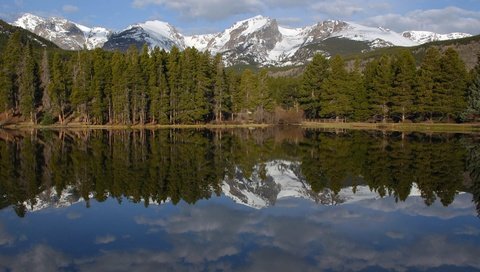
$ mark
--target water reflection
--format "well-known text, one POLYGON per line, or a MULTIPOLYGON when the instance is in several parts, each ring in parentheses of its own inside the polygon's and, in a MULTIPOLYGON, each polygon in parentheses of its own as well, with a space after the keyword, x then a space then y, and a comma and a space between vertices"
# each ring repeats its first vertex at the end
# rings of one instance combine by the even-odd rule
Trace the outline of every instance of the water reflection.
POLYGON ((238 202, 252 207, 261 208, 274 205, 280 197, 300 197, 324 204, 339 204, 367 198, 394 196, 397 201, 405 201, 409 195, 421 195, 427 205, 431 205, 437 198, 445 206, 451 204, 457 192, 471 192, 478 207, 480 190, 480 177, 478 169, 480 148, 475 136, 457 135, 436 135, 369 132, 352 132, 336 133, 311 130, 270 128, 253 130, 196 130, 118 131, 52 131, 8 134, 0 144, 0 187, 2 208, 13 206, 18 216, 24 216, 27 210, 37 210, 52 202, 60 206, 83 199, 88 207, 91 198, 101 202, 110 197, 122 202, 124 198, 146 205, 170 201, 175 204, 182 200, 191 204, 223 193, 238 202))
POLYGON ((0 144, 0 270, 15 271, 206 271, 431 271, 480 271, 480 224, 477 215, 480 191, 479 167, 480 149, 476 135, 436 135, 369 132, 326 132, 311 130, 273 128, 262 130, 67 131, 21 132, 2 132, 0 144))

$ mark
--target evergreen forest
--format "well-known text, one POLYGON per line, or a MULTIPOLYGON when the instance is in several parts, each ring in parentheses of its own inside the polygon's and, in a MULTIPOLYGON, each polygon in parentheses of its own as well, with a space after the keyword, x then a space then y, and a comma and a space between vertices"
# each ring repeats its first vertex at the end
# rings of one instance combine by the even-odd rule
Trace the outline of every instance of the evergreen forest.
POLYGON ((433 46, 427 49, 422 60, 416 60, 408 49, 399 49, 396 54, 368 60, 347 61, 340 56, 327 58, 318 53, 305 68, 302 75, 295 77, 273 77, 268 69, 236 71, 225 67, 220 55, 216 56, 190 48, 180 51, 177 47, 168 52, 156 48, 151 51, 145 46, 140 50, 133 46, 125 52, 112 52, 99 49, 94 50, 66 51, 34 47, 17 32, 11 35, 0 53, 0 112, 4 118, 16 117, 25 122, 43 125, 77 123, 100 125, 154 125, 199 124, 232 122, 269 123, 297 123, 304 119, 328 119, 333 121, 388 122, 467 122, 477 120, 480 114, 480 54, 476 67, 469 72, 456 50, 451 48, 441 51, 433 46))

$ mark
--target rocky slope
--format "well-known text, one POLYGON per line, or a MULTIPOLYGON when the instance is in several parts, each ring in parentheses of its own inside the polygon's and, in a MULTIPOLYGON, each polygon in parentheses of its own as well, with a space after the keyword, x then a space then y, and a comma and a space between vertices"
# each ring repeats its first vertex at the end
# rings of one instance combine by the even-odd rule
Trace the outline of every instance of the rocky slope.
POLYGON ((90 28, 67 20, 62 18, 58 18, 54 17, 50 18, 45 18, 27 13, 17 19, 13 24, 14 25, 30 31, 44 38, 53 42, 63 49, 70 50, 80 50, 84 48, 91 49, 102 47, 111 34, 111 31, 101 27, 90 28))

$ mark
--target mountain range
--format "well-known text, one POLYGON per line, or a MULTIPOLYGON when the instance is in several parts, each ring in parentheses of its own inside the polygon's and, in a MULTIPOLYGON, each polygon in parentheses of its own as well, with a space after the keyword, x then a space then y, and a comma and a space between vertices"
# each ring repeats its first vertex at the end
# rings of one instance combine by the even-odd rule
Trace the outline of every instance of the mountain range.
POLYGON ((329 20, 301 28, 288 28, 279 25, 276 19, 260 16, 237 22, 223 31, 211 34, 187 36, 181 33, 173 26, 168 23, 156 20, 131 25, 121 31, 115 32, 102 27, 89 27, 60 18, 46 18, 26 13, 11 24, 30 31, 44 38, 53 42, 63 49, 72 50, 103 48, 107 50, 127 50, 132 44, 140 48, 146 43, 150 49, 157 47, 168 51, 175 46, 182 50, 188 47, 194 47, 201 51, 207 50, 214 54, 221 53, 227 65, 246 64, 265 66, 282 66, 303 64, 312 58, 315 53, 322 53, 328 56, 345 52, 354 53, 369 51, 379 48, 396 46, 411 47, 430 42, 471 37, 466 33, 459 33, 441 34, 424 31, 407 31, 400 33, 380 27, 371 27, 349 22, 334 20, 329 20))

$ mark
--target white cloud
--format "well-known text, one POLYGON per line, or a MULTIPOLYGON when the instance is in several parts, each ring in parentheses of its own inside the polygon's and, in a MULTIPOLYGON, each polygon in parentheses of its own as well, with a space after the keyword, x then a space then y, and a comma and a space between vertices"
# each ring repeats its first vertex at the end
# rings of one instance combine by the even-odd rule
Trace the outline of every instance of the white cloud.
POLYGON ((95 244, 107 244, 112 243, 116 241, 116 237, 108 234, 109 235, 101 236, 96 237, 95 242, 95 244))
POLYGON ((15 240, 16 240, 14 236, 8 233, 6 229, 3 224, 0 223, 0 246, 5 246, 14 244, 15 240))
POLYGON ((81 218, 82 216, 82 214, 77 212, 70 212, 68 213, 67 213, 66 217, 71 220, 75 220, 81 218))
POLYGON ((357 13, 360 13, 365 11, 364 7, 360 3, 356 3, 351 1, 341 0, 337 1, 323 1, 313 4, 312 7, 315 11, 335 17, 331 18, 334 19, 338 17, 342 17, 351 16, 357 13))
MULTIPOLYGON (((455 221, 433 229, 412 228, 404 216, 396 217, 400 213, 411 215, 414 225, 425 221, 418 217, 431 216, 446 220, 455 219, 447 210, 452 209, 458 215, 468 215, 474 210, 470 194, 460 194, 448 209, 436 204, 429 208, 435 211, 427 214, 424 209, 425 205, 420 197, 410 197, 404 206, 390 198, 361 201, 357 203, 334 207, 322 207, 310 202, 295 208, 295 212, 285 214, 285 209, 280 209, 276 206, 265 210, 248 209, 243 207, 217 204, 200 204, 196 206, 178 206, 178 212, 150 214, 135 217, 134 222, 143 227, 147 236, 169 246, 160 250, 134 249, 130 251, 118 250, 103 250, 93 255, 76 259, 50 247, 39 245, 26 252, 22 252, 12 256, 0 256, 0 270, 23 270, 50 271, 63 270, 67 267, 79 271, 136 271, 164 270, 169 271, 196 271, 200 270, 243 271, 311 271, 330 270, 351 271, 368 270, 374 267, 402 271, 440 268, 447 265, 480 269, 479 246, 475 239, 470 241, 452 235, 452 226, 463 221, 455 221), (405 239, 399 243, 392 243, 391 239, 405 239), (160 233, 148 232, 155 227, 160 233), (382 224, 381 220, 388 220, 389 224, 382 224)), ((460 225, 454 232, 459 235, 478 235, 478 229, 473 225, 460 225)), ((104 235, 95 239, 103 244, 117 239, 112 235, 104 235)), ((284 205, 299 201, 283 200, 277 204, 284 205)), ((139 233, 134 233, 130 236, 133 242, 139 233)))
POLYGON ((215 21, 231 18, 233 16, 251 16, 259 14, 279 14, 281 24, 287 25, 291 23, 298 26, 299 22, 306 22, 311 20, 318 21, 329 19, 337 19, 351 21, 355 21, 373 26, 383 26, 397 31, 414 30, 426 30, 445 33, 454 32, 468 32, 474 34, 480 33, 480 12, 468 10, 452 6, 439 9, 422 10, 418 9, 403 13, 395 11, 395 2, 391 0, 384 1, 374 0, 257 0, 205 0, 201 1, 193 0, 132 0, 132 6, 136 8, 144 8, 150 5, 160 6, 178 14, 184 19, 188 21, 200 19, 215 21))
POLYGON ((64 5, 62 8, 62 10, 66 13, 74 13, 79 11, 79 8, 77 6, 71 5, 64 5))
POLYGON ((250 13, 260 13, 264 10, 265 6, 263 2, 259 0, 239 0, 235 1, 215 0, 205 0, 201 1, 193 0, 186 0, 182 1, 176 0, 133 0, 133 7, 140 8, 150 5, 159 5, 178 12, 182 17, 192 19, 203 18, 201 19, 216 20, 225 19, 231 16, 250 13))
POLYGON ((25 252, 20 253, 15 256, 0 255, 0 270, 13 271, 62 271, 66 269, 71 263, 71 261, 64 253, 57 251, 50 247, 45 245, 36 245, 31 249, 25 252))
POLYGON ((478 26, 480 25, 480 12, 467 10, 456 7, 447 7, 442 9, 416 10, 407 13, 403 15, 401 14, 392 13, 370 17, 364 20, 364 23, 375 26, 384 26, 397 31, 412 30, 423 30, 443 33, 458 32, 465 32, 473 34, 479 34, 480 30, 478 26))

